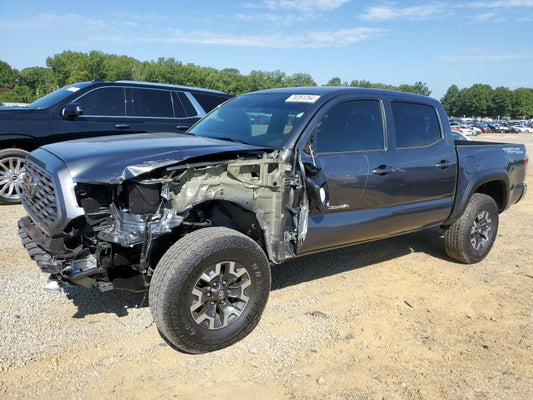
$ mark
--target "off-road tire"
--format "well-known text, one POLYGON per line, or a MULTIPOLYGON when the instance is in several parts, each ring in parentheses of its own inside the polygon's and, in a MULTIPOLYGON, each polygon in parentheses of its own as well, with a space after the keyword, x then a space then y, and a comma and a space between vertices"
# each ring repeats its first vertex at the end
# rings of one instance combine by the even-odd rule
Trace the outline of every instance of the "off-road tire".
POLYGON ((499 217, 498 208, 493 198, 487 195, 475 193, 471 198, 466 208, 461 217, 450 226, 444 233, 445 250, 448 256, 462 263, 469 264, 477 263, 485 258, 491 249, 497 235, 499 217))
POLYGON ((28 153, 21 149, 12 148, 14 149, 8 149, 0 150, 0 204, 17 204, 21 202, 22 186, 22 180, 25 170, 25 158, 28 153))
POLYGON ((149 293, 150 308, 156 325, 162 337, 174 348, 187 353, 197 354, 218 350, 231 345, 247 336, 257 325, 268 299, 271 282, 270 267, 267 257, 259 245, 250 238, 236 231, 222 227, 214 227, 197 230, 185 236, 170 247, 156 266, 151 282, 149 293), (241 314, 224 312, 228 310, 237 310, 241 314))

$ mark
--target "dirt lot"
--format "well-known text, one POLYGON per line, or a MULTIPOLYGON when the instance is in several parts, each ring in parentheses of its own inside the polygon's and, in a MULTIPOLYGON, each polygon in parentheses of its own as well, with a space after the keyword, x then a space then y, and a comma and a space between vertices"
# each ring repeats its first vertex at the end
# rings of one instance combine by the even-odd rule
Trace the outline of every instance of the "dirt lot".
MULTIPOLYGON (((0 398, 133 399, 456 399, 530 399, 533 391, 533 197, 530 192, 526 199, 501 215, 499 234, 494 248, 486 260, 471 267, 454 263, 445 254, 439 230, 431 230, 295 260, 273 268, 273 288, 264 316, 255 331, 243 341, 227 349, 207 355, 187 355, 174 351, 163 342, 152 322, 146 298, 142 295, 123 292, 103 293, 94 290, 74 289, 60 295, 45 294, 41 289, 47 279, 25 253, 16 233, 16 222, 23 213, 21 206, 0 206, 0 291, 0 398)), ((488 140, 525 142, 531 155, 533 151, 533 134, 505 135, 483 135, 488 140)))

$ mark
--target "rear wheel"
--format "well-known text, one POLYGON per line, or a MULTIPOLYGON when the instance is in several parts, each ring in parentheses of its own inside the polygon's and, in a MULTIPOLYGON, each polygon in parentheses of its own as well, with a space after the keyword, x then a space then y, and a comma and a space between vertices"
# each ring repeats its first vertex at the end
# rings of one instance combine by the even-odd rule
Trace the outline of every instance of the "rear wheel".
POLYGON ((22 191, 22 183, 25 172, 25 158, 28 153, 26 151, 19 149, 5 149, 0 151, 0 204, 15 204, 20 203, 22 191))
POLYGON ((498 227, 499 217, 497 205, 492 197, 483 194, 475 193, 471 198, 462 216, 444 232, 445 249, 448 255, 452 258, 466 264, 476 263, 485 258, 491 249, 496 238, 498 227))
POLYGON ((270 289, 270 267, 267 257, 259 245, 248 237, 238 232, 227 228, 218 227, 201 229, 189 234, 177 242, 163 255, 154 272, 149 293, 151 311, 160 333, 167 342, 175 348, 188 353, 202 353, 217 350, 228 346, 242 339, 252 331, 259 321, 267 301, 270 289))

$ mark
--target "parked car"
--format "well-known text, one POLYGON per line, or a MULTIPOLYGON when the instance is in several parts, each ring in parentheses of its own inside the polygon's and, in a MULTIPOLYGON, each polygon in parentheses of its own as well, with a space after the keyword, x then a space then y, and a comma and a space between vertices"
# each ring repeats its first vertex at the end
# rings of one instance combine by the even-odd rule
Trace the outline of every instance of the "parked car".
POLYGON ((525 125, 518 124, 514 124, 509 127, 511 131, 515 132, 516 133, 523 133, 521 132, 529 133, 533 132, 533 127, 525 125))
MULTIPOLYGON (((118 288, 140 291, 149 289, 149 303, 155 323, 162 337, 174 347, 193 354, 217 350, 241 340, 255 328, 269 297, 272 265, 301 256, 432 227, 443 227, 445 252, 453 259, 466 264, 480 262, 489 252, 497 237, 499 214, 525 196, 527 158, 524 145, 471 142, 454 143, 443 105, 431 97, 375 89, 313 87, 276 89, 249 93, 229 101, 199 121, 185 134, 164 133, 84 139, 47 145, 29 154, 22 201, 28 215, 18 222, 22 242, 43 272, 50 274, 46 289, 55 292, 70 284, 99 288, 102 292, 118 288), (261 124, 253 123, 251 116, 268 115, 261 124)), ((339 281, 339 289, 352 298, 358 294, 339 281)))
POLYGON ((480 128, 474 125, 468 125, 473 131, 474 132, 474 136, 481 135, 483 132, 480 128))
POLYGON ((460 131, 452 127, 451 131, 452 135, 454 141, 468 141, 471 140, 460 131))
POLYGON ((475 124, 474 127, 478 128, 481 132, 482 133, 488 133, 490 132, 490 128, 486 125, 480 124, 475 124))
POLYGON ((513 133, 517 133, 528 132, 528 130, 525 126, 517 125, 510 125, 509 128, 509 132, 513 133))
POLYGON ((509 128, 507 125, 499 124, 494 124, 493 127, 494 127, 494 131, 498 133, 508 133, 510 129, 509 128))
POLYGON ((478 133, 471 127, 463 124, 464 125, 458 125, 454 126, 454 129, 459 130, 462 134, 466 135, 470 135, 474 136, 475 135, 480 133, 481 131, 478 133))
POLYGON ((224 92, 181 86, 128 81, 108 82, 96 80, 69 85, 39 99, 26 107, 0 108, 0 203, 9 204, 20 202, 21 184, 24 173, 24 159, 28 152, 46 144, 65 140, 98 136, 162 131, 175 132, 183 132, 208 112, 221 103, 232 97, 224 92))

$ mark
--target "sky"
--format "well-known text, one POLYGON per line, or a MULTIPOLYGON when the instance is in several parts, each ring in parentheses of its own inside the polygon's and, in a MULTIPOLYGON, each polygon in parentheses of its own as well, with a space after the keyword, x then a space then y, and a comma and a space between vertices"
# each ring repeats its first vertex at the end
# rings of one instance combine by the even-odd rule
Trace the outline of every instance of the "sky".
POLYGON ((0 0, 0 59, 18 70, 35 66, 46 66, 46 58, 67 50, 86 52, 96 50, 110 54, 125 55, 144 61, 172 57, 181 62, 219 69, 236 67, 244 76, 253 70, 280 71, 286 74, 307 73, 320 85, 325 84, 332 78, 338 77, 343 81, 361 80, 396 85, 424 82, 439 100, 453 83, 462 88, 478 83, 515 89, 519 87, 533 88, 533 0, 479 1, 444 1, 272 0, 218 1, 126 0, 78 2, 49 0, 0 0))

